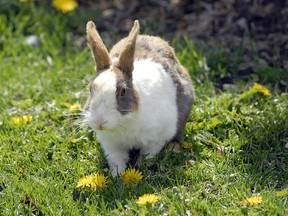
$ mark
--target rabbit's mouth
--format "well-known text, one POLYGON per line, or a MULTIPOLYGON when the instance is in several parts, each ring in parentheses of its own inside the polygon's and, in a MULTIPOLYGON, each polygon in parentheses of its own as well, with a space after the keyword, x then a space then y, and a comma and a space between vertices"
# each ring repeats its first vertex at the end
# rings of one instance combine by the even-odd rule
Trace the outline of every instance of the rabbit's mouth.
POLYGON ((104 122, 95 122, 95 130, 105 130, 106 128, 107 121, 102 121, 104 122))

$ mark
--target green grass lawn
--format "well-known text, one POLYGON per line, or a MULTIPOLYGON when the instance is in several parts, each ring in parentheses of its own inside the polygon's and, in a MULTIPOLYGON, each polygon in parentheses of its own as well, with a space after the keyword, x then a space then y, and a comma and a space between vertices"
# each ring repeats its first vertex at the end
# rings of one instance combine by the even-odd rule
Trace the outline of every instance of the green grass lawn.
POLYGON ((84 105, 88 93, 86 86, 94 73, 94 64, 88 48, 76 46, 75 37, 70 33, 76 29, 79 36, 85 36, 85 26, 88 16, 78 20, 77 14, 60 14, 54 10, 34 9, 21 5, 9 10, 2 5, 0 16, 0 183, 0 215, 177 215, 288 215, 288 94, 278 89, 279 83, 288 79, 288 70, 257 65, 257 73, 250 76, 248 80, 235 79, 235 83, 222 92, 218 87, 219 79, 229 72, 233 77, 237 68, 237 61, 241 59, 241 55, 227 56, 222 52, 206 51, 197 48, 191 40, 175 39, 173 44, 180 60, 189 70, 195 86, 196 98, 186 129, 184 146, 178 154, 164 151, 155 158, 143 162, 141 169, 143 179, 136 184, 124 184, 121 178, 113 178, 109 175, 105 158, 93 133, 81 121, 81 113, 77 108, 84 105), (100 189, 76 188, 79 178, 96 173, 104 174, 107 178, 107 185, 100 189), (160 199, 153 204, 145 205, 137 204, 137 199, 144 194, 156 194, 160 199), (40 43, 36 46, 26 44, 26 37, 33 34, 38 36, 40 43), (253 197, 256 201, 249 204, 246 199, 253 197), (259 87, 253 83, 262 83, 259 87))

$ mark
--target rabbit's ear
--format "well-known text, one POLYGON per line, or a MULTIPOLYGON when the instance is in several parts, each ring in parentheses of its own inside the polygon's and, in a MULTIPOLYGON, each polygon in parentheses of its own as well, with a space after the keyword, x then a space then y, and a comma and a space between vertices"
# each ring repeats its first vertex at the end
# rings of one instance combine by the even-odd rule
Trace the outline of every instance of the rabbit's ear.
POLYGON ((96 28, 95 24, 91 21, 89 21, 86 26, 87 37, 90 48, 91 49, 96 63, 98 73, 99 72, 108 68, 111 64, 111 60, 107 49, 104 44, 96 29, 96 28))
POLYGON ((135 47, 137 36, 139 32, 139 21, 137 20, 135 20, 134 24, 130 32, 128 37, 127 37, 123 48, 119 56, 119 65, 124 74, 128 77, 126 78, 132 78, 133 65, 134 61, 134 57, 135 47))

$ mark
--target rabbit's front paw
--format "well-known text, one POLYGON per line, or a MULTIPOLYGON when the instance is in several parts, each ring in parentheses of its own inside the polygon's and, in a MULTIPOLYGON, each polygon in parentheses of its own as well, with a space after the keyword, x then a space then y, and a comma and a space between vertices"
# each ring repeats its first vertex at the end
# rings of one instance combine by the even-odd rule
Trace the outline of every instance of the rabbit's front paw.
POLYGON ((111 168, 110 169, 112 176, 115 177, 118 175, 119 175, 126 169, 126 165, 125 164, 123 165, 117 165, 111 168))

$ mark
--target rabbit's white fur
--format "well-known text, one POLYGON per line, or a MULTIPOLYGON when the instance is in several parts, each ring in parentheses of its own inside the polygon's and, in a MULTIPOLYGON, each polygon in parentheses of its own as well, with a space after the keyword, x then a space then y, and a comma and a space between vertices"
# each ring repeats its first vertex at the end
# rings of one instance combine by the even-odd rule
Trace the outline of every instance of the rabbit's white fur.
POLYGON ((96 130, 97 137, 102 145, 113 175, 116 175, 124 170, 129 159, 128 151, 132 148, 137 148, 141 149, 141 154, 147 154, 150 158, 160 151, 169 140, 171 140, 176 132, 177 126, 176 88, 170 75, 166 72, 161 64, 154 62, 150 59, 134 61, 133 83, 139 94, 140 101, 138 111, 122 116, 116 109, 117 104, 115 96, 116 86, 116 76, 111 70, 101 74, 94 81, 101 90, 93 95, 91 111, 87 113, 87 118, 90 126, 96 130), (99 130, 95 122, 99 121, 105 122, 105 130, 99 130))

